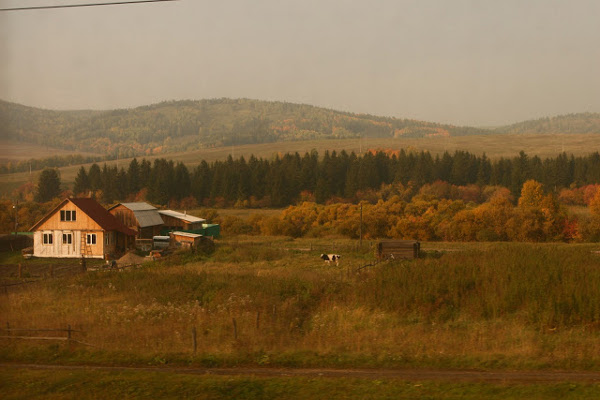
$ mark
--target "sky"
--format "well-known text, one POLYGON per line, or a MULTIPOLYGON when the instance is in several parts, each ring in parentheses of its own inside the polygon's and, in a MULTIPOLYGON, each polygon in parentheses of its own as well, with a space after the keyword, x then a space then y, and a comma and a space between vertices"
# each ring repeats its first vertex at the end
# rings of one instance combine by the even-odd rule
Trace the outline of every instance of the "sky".
MULTIPOLYGON (((344 111, 472 126, 497 126, 535 118, 580 112, 600 112, 600 0, 293 0, 182 0, 173 2, 31 11, 0 12, 0 99, 36 107, 52 109, 98 109, 129 108, 171 100, 222 98, 245 98, 308 104, 344 111)), ((115 0, 0 0, 0 8, 109 1, 115 0)))

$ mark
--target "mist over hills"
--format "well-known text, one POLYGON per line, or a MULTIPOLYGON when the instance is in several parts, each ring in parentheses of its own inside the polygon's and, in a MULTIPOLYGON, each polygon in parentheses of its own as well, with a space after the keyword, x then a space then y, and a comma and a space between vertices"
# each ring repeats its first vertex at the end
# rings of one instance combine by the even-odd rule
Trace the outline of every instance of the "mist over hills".
POLYGON ((323 139, 358 138, 400 138, 439 137, 512 133, 600 133, 600 114, 594 113, 573 114, 524 122, 494 129, 464 127, 421 121, 342 112, 303 104, 263 101, 247 99, 212 99, 193 101, 171 101, 129 109, 106 110, 58 111, 39 109, 0 100, 0 139, 29 143, 70 150, 125 157, 175 152, 233 145, 323 139))

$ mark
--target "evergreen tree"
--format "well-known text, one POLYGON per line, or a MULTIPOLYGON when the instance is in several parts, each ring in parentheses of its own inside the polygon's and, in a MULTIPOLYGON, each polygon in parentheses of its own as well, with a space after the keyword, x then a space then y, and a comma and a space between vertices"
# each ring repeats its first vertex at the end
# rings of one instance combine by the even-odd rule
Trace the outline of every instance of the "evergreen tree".
POLYGON ((84 167, 81 166, 75 179, 73 191, 74 194, 77 195, 88 192, 91 188, 90 185, 90 181, 87 173, 84 167))
POLYGON ((142 187, 141 175, 140 166, 136 158, 135 158, 130 162, 126 176, 127 181, 126 184, 126 194, 134 194, 138 192, 142 187))
POLYGON ((42 171, 39 177, 38 182, 37 190, 35 196, 35 201, 40 202, 47 202, 60 195, 60 187, 61 183, 59 174, 57 169, 51 169, 47 168, 42 171))
POLYGON ((90 168, 88 172, 88 176, 90 185, 90 190, 95 191, 101 188, 102 184, 102 173, 99 166, 95 163, 90 166, 90 168))

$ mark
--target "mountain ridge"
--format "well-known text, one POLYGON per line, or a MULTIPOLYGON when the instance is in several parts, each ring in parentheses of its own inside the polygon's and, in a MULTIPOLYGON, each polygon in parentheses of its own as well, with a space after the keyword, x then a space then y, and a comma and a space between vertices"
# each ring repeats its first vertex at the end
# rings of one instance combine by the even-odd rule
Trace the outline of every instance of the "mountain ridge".
POLYGON ((532 132, 545 133, 544 129, 582 129, 582 133, 600 133, 600 113, 583 113, 526 121, 493 129, 479 128, 340 111, 304 104, 262 100, 221 98, 217 99, 167 101, 133 108, 106 110, 50 110, 32 107, 0 100, 0 139, 17 141, 55 147, 124 157, 167 153, 222 146, 305 140, 353 138, 412 138, 461 136, 532 132))

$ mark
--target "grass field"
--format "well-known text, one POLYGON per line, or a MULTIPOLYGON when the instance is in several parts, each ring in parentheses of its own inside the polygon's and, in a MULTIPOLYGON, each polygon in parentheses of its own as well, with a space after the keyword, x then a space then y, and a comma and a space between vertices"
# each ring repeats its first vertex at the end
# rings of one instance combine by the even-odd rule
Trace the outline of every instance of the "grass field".
POLYGON ((84 156, 93 156, 94 154, 86 152, 80 152, 70 151, 58 148, 54 148, 35 144, 11 141, 7 140, 0 140, 0 162, 17 161, 28 160, 34 158, 46 158, 52 156, 63 156, 67 155, 80 154, 84 156))
MULTIPOLYGON (((0 339, 0 362, 69 365, 184 367, 380 368, 425 369, 598 371, 600 364, 600 257, 597 244, 423 243, 424 256, 417 260, 388 262, 361 268, 374 261, 371 241, 359 248, 355 241, 340 239, 293 239, 282 237, 236 237, 219 241, 216 253, 209 255, 183 253, 139 269, 120 272, 91 272, 46 279, 0 295, 0 316, 13 329, 74 329, 73 338, 85 344, 32 340, 0 339), (327 266, 318 257, 323 251, 342 254, 341 266, 327 266)), ((0 388, 4 398, 179 398, 183 397, 252 399, 279 398, 341 398, 406 398, 594 398, 600 394, 600 385, 565 382, 538 384, 453 383, 436 381, 419 382, 384 377, 380 379, 307 377, 203 376, 175 372, 12 369, 6 365, 0 369, 0 388)), ((30 336, 50 335, 44 332, 24 334, 30 336)))
MULTIPOLYGON (((353 139, 285 142, 203 149, 184 153, 170 153, 146 158, 151 160, 158 157, 163 157, 184 163, 190 167, 196 166, 203 160, 209 161, 224 160, 230 155, 248 157, 253 154, 258 157, 269 158, 279 153, 294 152, 305 153, 315 149, 322 154, 325 150, 348 151, 359 153, 368 149, 401 149, 426 150, 434 154, 440 154, 446 151, 466 150, 478 155, 485 153, 491 159, 517 156, 521 149, 528 154, 543 157, 554 157, 564 150, 567 154, 584 155, 600 150, 598 135, 588 134, 559 134, 549 135, 541 134, 539 135, 496 135, 464 136, 445 138, 419 138, 353 139)), ((36 183, 39 171, 31 176, 27 173, 0 175, 0 195, 6 195, 22 184, 31 180, 36 183)), ((62 184, 71 188, 80 165, 60 168, 62 184)), ((123 159, 118 161, 111 161, 107 164, 127 167, 131 159, 123 159)))
POLYGON ((592 252, 596 245, 534 245, 507 243, 493 244, 425 245, 426 257, 415 261, 399 261, 355 271, 373 260, 371 249, 356 249, 356 244, 346 240, 292 240, 284 238, 238 238, 219 243, 218 251, 211 257, 182 255, 144 269, 118 273, 97 272, 46 280, 0 298, 0 314, 15 328, 64 328, 69 325, 86 333, 75 338, 95 346, 72 351, 42 343, 3 342, 0 358, 6 361, 171 364, 218 366, 246 365, 360 367, 511 368, 593 369, 600 367, 600 257, 592 252), (326 266, 318 257, 323 251, 343 254, 341 267, 326 266), (191 332, 195 327, 199 336, 195 355, 191 332))
POLYGON ((3 399, 114 399, 118 398, 137 399, 180 399, 184 398, 252 400, 285 399, 417 399, 497 399, 501 400, 520 399, 591 399, 600 396, 600 386, 596 384, 559 383, 555 384, 507 384, 407 381, 392 379, 312 378, 285 377, 271 378, 247 376, 222 377, 218 376, 147 372, 121 371, 116 372, 94 371, 52 371, 0 368, 0 387, 3 399))

